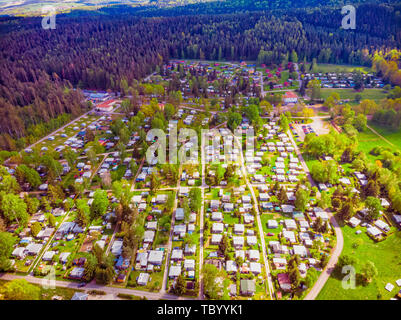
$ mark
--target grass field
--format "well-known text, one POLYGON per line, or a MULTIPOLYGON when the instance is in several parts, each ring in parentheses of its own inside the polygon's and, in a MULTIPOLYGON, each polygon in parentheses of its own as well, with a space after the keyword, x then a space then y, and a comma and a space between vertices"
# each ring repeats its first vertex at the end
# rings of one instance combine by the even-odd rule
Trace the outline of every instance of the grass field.
POLYGON ((376 300, 379 294, 381 294, 381 298, 387 300, 394 296, 401 289, 396 285, 395 281, 401 278, 401 252, 394 248, 400 248, 401 244, 401 232, 399 231, 390 236, 384 241, 376 243, 367 236, 365 232, 359 235, 355 235, 355 229, 345 225, 342 229, 344 237, 344 245, 343 254, 350 255, 357 259, 356 274, 360 271, 362 265, 369 260, 374 263, 378 271, 378 277, 366 286, 357 285, 355 289, 350 289, 346 290, 342 288, 341 280, 331 277, 329 279, 322 290, 316 298, 320 300, 376 300), (356 249, 352 248, 352 244, 359 238, 363 239, 363 244, 356 249), (391 293, 384 289, 384 288, 390 281, 395 287, 391 293))
POLYGON ((309 168, 310 171, 314 163, 318 163, 320 161, 314 158, 309 156, 308 154, 304 153, 302 155, 308 168, 309 168))
MULTIPOLYGON (((41 300, 52 300, 53 295, 54 296, 59 296, 63 298, 63 300, 71 300, 75 292, 82 292, 82 290, 77 290, 70 288, 64 288, 58 287, 54 289, 46 289, 41 286, 34 284, 32 285, 41 289, 41 300)), ((0 291, 2 288, 9 281, 0 280, 0 291)))
POLYGON ((381 135, 392 143, 401 150, 401 129, 396 131, 383 127, 376 125, 372 123, 369 123, 369 126, 373 128, 375 130, 381 135))
POLYGON ((373 161, 377 158, 374 156, 368 153, 375 147, 379 146, 389 148, 395 151, 396 147, 401 151, 401 131, 391 131, 385 128, 376 126, 369 124, 374 129, 393 144, 395 145, 390 144, 379 136, 369 129, 363 132, 358 132, 358 139, 359 143, 358 146, 358 150, 365 152, 369 160, 373 161))
POLYGON ((339 73, 356 71, 358 70, 364 73, 367 73, 371 71, 371 69, 367 67, 361 67, 349 65, 326 64, 318 64, 315 71, 318 73, 325 73, 332 72, 339 73))
POLYGON ((224 213, 224 223, 231 224, 229 225, 238 224, 239 222, 239 218, 234 216, 235 215, 232 215, 228 213, 224 213))
POLYGON ((358 133, 358 139, 359 143, 358 146, 358 150, 363 151, 371 161, 376 159, 376 157, 369 154, 369 153, 373 148, 378 146, 385 147, 391 147, 389 148, 393 147, 374 133, 371 130, 367 129, 366 131, 358 133))
POLYGON ((332 92, 337 92, 340 96, 341 99, 346 99, 355 100, 355 96, 358 94, 362 97, 362 101, 364 99, 369 99, 378 102, 387 97, 387 93, 385 92, 381 89, 365 89, 361 92, 357 92, 352 89, 332 89, 322 88, 321 91, 321 98, 325 100, 328 96, 329 97, 332 92))

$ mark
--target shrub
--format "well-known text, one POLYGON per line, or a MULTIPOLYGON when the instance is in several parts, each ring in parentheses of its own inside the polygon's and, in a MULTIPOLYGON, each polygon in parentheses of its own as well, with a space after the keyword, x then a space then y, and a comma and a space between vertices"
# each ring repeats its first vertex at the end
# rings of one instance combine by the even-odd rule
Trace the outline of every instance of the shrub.
POLYGON ((121 293, 120 293, 116 296, 123 299, 132 300, 145 300, 143 296, 143 298, 133 295, 121 293))
POLYGON ((95 290, 96 289, 87 292, 91 295, 105 295, 108 294, 104 291, 100 290, 95 290))

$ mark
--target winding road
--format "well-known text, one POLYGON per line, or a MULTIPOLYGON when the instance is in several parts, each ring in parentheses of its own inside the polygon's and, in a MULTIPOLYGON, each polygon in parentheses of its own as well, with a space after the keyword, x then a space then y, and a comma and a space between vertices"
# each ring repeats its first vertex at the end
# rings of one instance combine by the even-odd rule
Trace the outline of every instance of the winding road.
MULTIPOLYGON (((341 229, 332 213, 328 212, 329 217, 336 234, 336 245, 332 252, 328 263, 316 282, 304 299, 305 300, 314 300, 322 289, 332 273, 340 255, 342 251, 344 243, 343 235, 341 229)), ((295 149, 297 155, 312 187, 316 186, 316 184, 312 178, 310 172, 298 147, 296 144, 290 131, 287 132, 287 133, 295 149)), ((320 199, 320 192, 318 191, 316 196, 320 199)))
POLYGON ((340 255, 342 251, 344 243, 343 235, 341 229, 336 220, 334 216, 329 212, 330 221, 335 231, 337 240, 336 245, 332 253, 329 261, 323 272, 322 272, 317 281, 310 291, 303 300, 314 300, 322 289, 332 273, 340 255))

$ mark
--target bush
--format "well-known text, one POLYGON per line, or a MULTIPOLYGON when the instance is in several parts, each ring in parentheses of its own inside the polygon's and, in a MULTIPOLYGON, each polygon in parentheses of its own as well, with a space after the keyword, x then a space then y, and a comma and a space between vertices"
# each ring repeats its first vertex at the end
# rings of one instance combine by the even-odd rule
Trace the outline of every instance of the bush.
POLYGON ((115 238, 123 238, 124 237, 126 233, 122 231, 123 232, 116 233, 115 238))
POLYGON ((34 237, 36 237, 39 232, 40 232, 42 228, 42 224, 38 222, 34 222, 31 227, 31 232, 34 237))
POLYGON ((104 291, 98 290, 94 290, 96 289, 87 292, 91 295, 104 295, 108 294, 104 291))
POLYGON ((54 215, 52 214, 50 214, 49 217, 48 221, 49 221, 50 226, 54 227, 55 225, 56 227, 56 219, 54 215))
POLYGON ((133 300, 144 300, 147 298, 143 297, 143 298, 133 295, 121 293, 120 293, 116 296, 122 299, 133 300))
POLYGON ((354 243, 353 242, 352 247, 356 249, 357 248, 362 245, 363 245, 364 242, 363 239, 359 238, 357 239, 356 239, 354 243))
POLYGON ((341 206, 341 200, 337 198, 334 198, 332 201, 332 207, 336 209, 339 209, 341 206))

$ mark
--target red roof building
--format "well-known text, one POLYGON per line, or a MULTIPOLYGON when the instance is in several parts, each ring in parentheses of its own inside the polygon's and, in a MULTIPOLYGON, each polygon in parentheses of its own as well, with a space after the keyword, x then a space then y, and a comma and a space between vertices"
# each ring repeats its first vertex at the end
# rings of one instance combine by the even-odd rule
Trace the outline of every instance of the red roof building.
POLYGON ((286 273, 281 273, 277 275, 277 279, 281 289, 284 291, 288 291, 287 292, 291 290, 291 282, 288 274, 286 273))
POLYGON ((298 101, 298 96, 294 93, 296 92, 291 91, 287 91, 289 92, 286 92, 283 98, 283 100, 285 104, 292 103, 297 103, 298 101))
POLYGON ((114 99, 110 99, 96 106, 96 110, 100 112, 110 112, 114 109, 114 105, 116 102, 116 100, 114 99))

